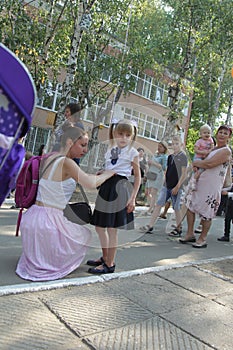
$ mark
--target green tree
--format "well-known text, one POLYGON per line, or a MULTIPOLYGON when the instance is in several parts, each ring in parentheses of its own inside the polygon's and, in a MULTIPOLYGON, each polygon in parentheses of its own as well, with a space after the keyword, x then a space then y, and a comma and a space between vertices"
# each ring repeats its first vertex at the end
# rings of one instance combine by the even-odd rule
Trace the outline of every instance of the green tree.
MULTIPOLYGON (((0 4, 0 40, 20 57, 27 65, 35 81, 39 96, 45 92, 48 79, 55 84, 62 82, 62 96, 58 110, 59 114, 58 123, 62 121, 64 106, 72 96, 77 96, 84 108, 87 104, 91 110, 91 106, 97 99, 104 102, 111 97, 112 102, 109 106, 109 115, 114 103, 118 101, 122 93, 127 93, 133 84, 130 71, 144 70, 149 68, 158 79, 164 80, 165 72, 167 77, 166 83, 173 82, 174 97, 171 101, 168 123, 167 134, 171 133, 182 116, 181 111, 183 106, 179 104, 179 96, 184 92, 189 93, 190 86, 194 91, 193 106, 191 116, 191 126, 199 129, 200 124, 206 122, 215 127, 217 117, 222 113, 228 113, 227 121, 231 123, 231 113, 228 108, 232 103, 232 79, 229 72, 233 65, 232 58, 232 0, 186 0, 182 1, 176 0, 108 0, 86 0, 80 1, 66 0, 62 2, 57 0, 41 1, 37 9, 19 0, 2 0, 0 4), (84 17, 91 19, 90 26, 79 25, 84 17), (65 79, 61 80, 61 72, 66 72, 65 79), (102 82, 103 75, 108 76, 108 81, 102 82)), ((97 116, 93 114, 94 127, 103 120, 101 107, 97 116)))
MULTIPOLYGON (((150 43, 151 51, 154 57, 154 62, 158 63, 166 70, 170 73, 173 81, 172 92, 174 96, 172 100, 168 117, 169 124, 167 130, 168 135, 173 132, 175 125, 182 116, 181 112, 182 108, 178 101, 180 94, 184 92, 184 84, 190 83, 189 85, 193 90, 193 106, 191 116, 191 125, 199 129, 200 125, 207 122, 214 128, 217 118, 223 113, 229 110, 232 82, 229 81, 230 74, 229 70, 232 66, 232 36, 233 30, 232 19, 232 1, 228 0, 208 0, 204 1, 198 0, 186 0, 182 1, 174 0, 165 0, 160 2, 156 1, 150 1, 143 7, 138 26, 138 37, 145 43, 150 43), (159 13, 160 18, 156 15, 159 13)), ((189 89, 185 85, 185 91, 189 93, 189 89)))
POLYGON ((138 8, 140 1, 135 2, 137 6, 132 6, 133 0, 113 0, 105 1, 89 0, 79 1, 65 0, 61 6, 59 0, 52 0, 45 2, 41 1, 37 9, 25 4, 20 0, 1 1, 0 14, 1 40, 25 62, 33 76, 37 89, 41 94, 40 87, 45 87, 48 79, 56 84, 62 70, 66 69, 66 76, 63 82, 62 95, 59 108, 60 115, 72 95, 78 97, 83 108, 87 103, 90 107, 97 96, 104 101, 115 92, 115 86, 120 87, 118 93, 128 89, 126 76, 129 70, 128 65, 133 61, 126 40, 129 29, 129 18, 138 8), (99 83, 104 72, 109 74, 109 82, 104 84, 99 83), (114 46, 114 42, 121 45, 121 49, 117 47, 109 53, 109 43, 114 46), (81 22, 89 16, 90 20, 90 26, 84 27, 81 22))

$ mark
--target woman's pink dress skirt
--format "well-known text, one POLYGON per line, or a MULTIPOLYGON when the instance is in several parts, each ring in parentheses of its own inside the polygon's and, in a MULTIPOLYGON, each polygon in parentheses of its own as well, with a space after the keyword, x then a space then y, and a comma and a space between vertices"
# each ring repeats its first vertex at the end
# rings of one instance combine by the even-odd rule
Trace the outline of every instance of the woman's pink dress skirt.
POLYGON ((21 278, 33 281, 42 281, 59 279, 67 275, 77 268, 82 262, 84 258, 91 239, 91 232, 88 228, 73 223, 67 220, 63 215, 63 211, 55 208, 45 207, 33 205, 23 215, 20 227, 22 238, 23 253, 19 260, 17 267, 16 272, 21 278))

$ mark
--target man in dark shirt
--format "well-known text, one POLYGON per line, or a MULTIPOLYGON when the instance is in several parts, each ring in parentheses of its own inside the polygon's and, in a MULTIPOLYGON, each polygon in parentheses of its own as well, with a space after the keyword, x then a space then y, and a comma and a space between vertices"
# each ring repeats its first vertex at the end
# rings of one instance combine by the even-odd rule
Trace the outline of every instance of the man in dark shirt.
POLYGON ((172 140, 172 145, 174 153, 169 155, 168 157, 166 174, 165 175, 165 183, 161 190, 156 204, 150 220, 149 225, 144 226, 140 228, 143 232, 148 233, 153 233, 153 227, 158 218, 160 214, 161 209, 165 204, 170 197, 175 214, 176 218, 176 228, 168 235, 173 236, 180 236, 182 231, 181 230, 182 215, 181 210, 181 196, 183 191, 182 186, 186 178, 187 167, 188 163, 187 157, 182 148, 183 144, 179 136, 174 136, 172 140))
POLYGON ((173 189, 177 184, 182 176, 183 169, 187 167, 187 158, 186 154, 182 151, 179 152, 175 154, 176 153, 174 153, 168 156, 167 166, 166 177, 166 187, 169 189, 173 189))
POLYGON ((226 205, 225 215, 224 224, 224 235, 216 240, 224 242, 229 242, 230 240, 231 222, 233 222, 233 184, 231 188, 229 191, 224 191, 224 196, 225 194, 227 198, 226 205))

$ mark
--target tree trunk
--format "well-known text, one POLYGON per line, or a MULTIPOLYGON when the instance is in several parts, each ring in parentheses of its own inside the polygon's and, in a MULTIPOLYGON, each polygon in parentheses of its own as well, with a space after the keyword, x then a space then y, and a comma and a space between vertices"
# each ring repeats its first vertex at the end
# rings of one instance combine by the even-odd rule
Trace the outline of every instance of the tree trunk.
POLYGON ((84 11, 84 2, 79 0, 78 11, 77 16, 75 16, 74 28, 74 32, 71 43, 70 55, 68 60, 67 67, 66 77, 64 83, 63 83, 61 100, 59 105, 56 123, 56 127, 60 126, 64 120, 64 111, 65 107, 69 102, 71 95, 72 85, 74 81, 74 76, 76 71, 77 65, 77 59, 79 48, 81 42, 82 36, 82 31, 79 24, 80 24, 81 18, 84 11))
POLYGON ((232 126, 232 115, 231 110, 232 110, 233 94, 233 87, 232 87, 229 100, 228 110, 225 123, 228 125, 232 126))
POLYGON ((213 123, 218 115, 218 113, 220 101, 222 90, 224 78, 226 72, 228 55, 225 55, 223 61, 221 73, 218 79, 219 85, 218 83, 218 88, 216 94, 215 102, 213 110, 213 123))
POLYGON ((179 116, 181 115, 181 111, 179 111, 178 105, 178 101, 179 97, 182 87, 182 80, 186 78, 186 73, 190 70, 191 64, 193 57, 193 51, 196 41, 193 32, 194 21, 195 21, 193 9, 191 8, 190 16, 189 29, 185 54, 181 65, 179 77, 175 85, 170 89, 174 90, 170 92, 173 96, 171 99, 170 109, 167 120, 166 128, 164 136, 165 140, 169 141, 173 135, 177 133, 176 130, 179 120, 179 116))

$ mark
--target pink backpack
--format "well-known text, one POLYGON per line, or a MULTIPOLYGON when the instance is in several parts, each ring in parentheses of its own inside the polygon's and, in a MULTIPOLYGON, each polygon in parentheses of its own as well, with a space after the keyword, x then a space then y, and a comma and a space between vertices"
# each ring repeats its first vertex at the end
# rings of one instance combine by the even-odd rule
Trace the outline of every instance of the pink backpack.
POLYGON ((51 153, 46 155, 40 156, 32 156, 29 160, 25 161, 19 174, 16 182, 15 199, 16 207, 21 209, 18 216, 16 232, 16 236, 18 236, 19 228, 21 220, 22 214, 24 208, 28 208, 34 204, 36 200, 37 192, 39 183, 39 179, 40 179, 51 164, 58 158, 63 156, 60 155, 52 159, 43 170, 41 173, 40 168, 41 161, 47 158, 51 153))

